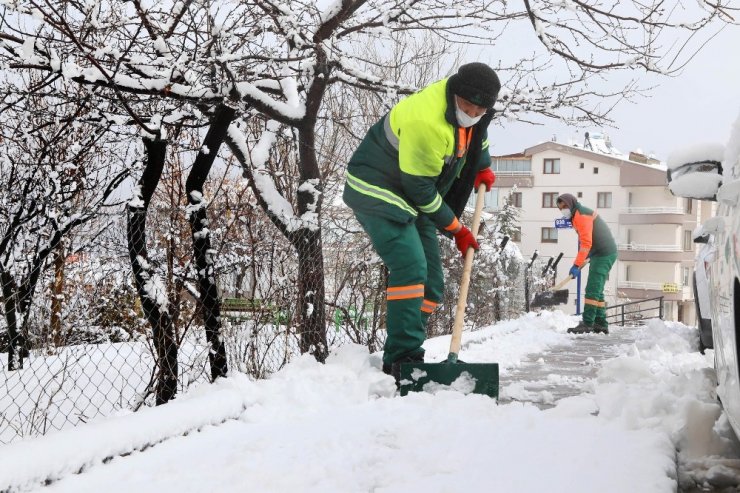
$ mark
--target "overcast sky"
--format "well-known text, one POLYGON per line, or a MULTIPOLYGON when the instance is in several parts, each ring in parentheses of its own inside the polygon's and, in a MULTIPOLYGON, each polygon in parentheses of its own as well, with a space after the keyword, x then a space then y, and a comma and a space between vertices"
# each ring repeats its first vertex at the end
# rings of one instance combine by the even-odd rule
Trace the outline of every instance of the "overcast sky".
POLYGON ((579 129, 553 123, 543 126, 514 123, 504 123, 502 127, 494 127, 490 131, 492 154, 497 155, 519 152, 541 141, 549 140, 556 134, 558 142, 569 143, 570 138, 582 145, 585 130, 602 131, 610 136, 613 145, 624 153, 639 149, 664 161, 672 150, 694 143, 718 141, 724 144, 728 141, 730 128, 740 113, 740 26, 732 26, 725 29, 704 48, 689 64, 679 76, 671 78, 646 75, 646 82, 659 84, 648 97, 640 100, 638 104, 621 103, 611 115, 619 128, 603 128, 579 129))

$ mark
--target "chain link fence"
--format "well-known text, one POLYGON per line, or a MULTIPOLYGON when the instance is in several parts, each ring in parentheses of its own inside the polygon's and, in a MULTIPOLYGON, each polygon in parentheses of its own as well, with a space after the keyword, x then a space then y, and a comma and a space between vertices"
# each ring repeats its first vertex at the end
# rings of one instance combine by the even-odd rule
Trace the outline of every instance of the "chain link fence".
MULTIPOLYGON (((71 253, 60 250, 39 277, 38 287, 19 324, 20 341, 15 366, 10 365, 7 306, 5 302, 0 327, 0 443, 7 443, 121 412, 129 412, 155 403, 158 363, 155 339, 135 287, 122 227, 108 232, 112 240, 97 242, 94 248, 71 253)), ((300 315, 297 311, 298 259, 303 253, 284 241, 269 223, 247 225, 243 212, 233 210, 213 215, 213 271, 219 287, 221 336, 230 370, 261 378, 278 371, 299 354, 300 315), (227 226, 230 221, 245 227, 238 236, 227 226), (249 230, 262 231, 262 235, 250 235, 249 230)), ((350 217, 336 214, 323 225, 323 250, 327 344, 330 350, 346 343, 362 344, 372 352, 382 350, 385 337, 385 295, 387 272, 364 235, 350 217)), ((148 251, 150 270, 159 276, 150 280, 167 300, 173 340, 177 347, 177 392, 210 379, 209 349, 198 304, 197 278, 187 258, 185 240, 180 252, 173 244, 171 234, 163 234, 164 241, 150 234, 148 251)), ((495 250, 480 258, 481 280, 471 288, 468 331, 523 312, 525 278, 541 266, 537 265, 529 272, 520 265, 505 278, 496 278, 497 259, 495 250)), ((452 242, 442 241, 448 291, 443 305, 430 321, 429 336, 449 333, 455 304, 461 262, 452 242)), ((115 219, 122 224, 124 214, 115 219)))
MULTIPOLYGON (((90 249, 69 253, 60 246, 39 275, 37 288, 22 310, 21 303, 5 303, 7 292, 17 301, 14 279, 4 286, 0 322, 0 444, 87 422, 97 417, 136 410, 155 403, 158 363, 155 339, 135 287, 125 240, 125 214, 118 214, 108 232, 109 241, 98 241, 90 249), (8 319, 14 322, 14 331, 9 331, 8 319)), ((222 220, 243 226, 245 219, 238 209, 215 215, 212 253, 215 276, 219 284, 221 333, 230 370, 262 378, 280 369, 300 352, 296 291, 298 254, 290 244, 281 240, 270 224, 252 224, 235 239, 234 229, 217 224, 222 220), (269 235, 252 235, 250 230, 270 231, 269 235)), ((151 210, 155 225, 149 233, 147 260, 149 294, 166 297, 173 341, 177 347, 177 392, 182 392, 193 384, 210 381, 209 349, 198 304, 197 279, 188 259, 186 238, 176 246, 172 232, 160 229, 173 210, 151 210)), ((367 301, 359 291, 368 286, 367 266, 330 253, 324 256, 328 271, 343 276, 339 289, 351 294, 335 295, 336 278, 327 274, 328 298, 334 300, 327 303, 327 341, 330 348, 349 342, 366 345, 373 351, 382 348, 381 303, 367 301)))

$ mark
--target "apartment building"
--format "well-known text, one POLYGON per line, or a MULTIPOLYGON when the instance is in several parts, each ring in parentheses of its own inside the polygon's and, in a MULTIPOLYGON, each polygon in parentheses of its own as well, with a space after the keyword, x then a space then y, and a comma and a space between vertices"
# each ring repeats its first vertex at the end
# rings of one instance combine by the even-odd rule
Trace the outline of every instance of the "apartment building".
MULTIPOLYGON (((693 323, 695 318, 692 279, 696 246, 692 240, 692 233, 697 224, 711 215, 711 208, 708 204, 672 196, 667 187, 665 168, 656 160, 632 152, 626 159, 597 134, 581 146, 550 142, 541 143, 528 148, 521 153, 495 157, 493 165, 497 178, 494 189, 486 194, 487 211, 496 212, 514 186, 513 204, 521 208, 520 233, 515 239, 524 256, 530 256, 536 249, 541 257, 556 257, 561 251, 564 255, 559 266, 558 278, 564 278, 579 248, 575 230, 555 228, 554 220, 561 217, 556 205, 557 195, 572 192, 586 207, 594 208, 610 227, 618 244, 618 258, 605 288, 606 301, 609 305, 664 296, 665 318, 693 323)), ((566 312, 575 313, 576 282, 570 285, 571 297, 568 304, 561 307, 566 312)))

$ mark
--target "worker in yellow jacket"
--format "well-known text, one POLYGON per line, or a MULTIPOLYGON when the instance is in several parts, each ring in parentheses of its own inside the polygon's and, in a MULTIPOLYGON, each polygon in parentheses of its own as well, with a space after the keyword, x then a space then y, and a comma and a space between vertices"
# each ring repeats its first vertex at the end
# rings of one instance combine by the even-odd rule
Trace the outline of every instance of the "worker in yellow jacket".
POLYGON ((401 362, 423 361, 426 321, 442 299, 444 282, 436 230, 453 237, 463 256, 469 247, 479 248, 471 231, 458 220, 474 186, 484 182, 489 191, 495 179, 488 150, 487 130, 501 84, 494 70, 482 63, 463 64, 450 78, 438 81, 403 99, 370 128, 349 162, 343 198, 371 240, 374 248, 389 269, 387 293, 387 338, 384 348, 383 369, 398 378, 401 362))

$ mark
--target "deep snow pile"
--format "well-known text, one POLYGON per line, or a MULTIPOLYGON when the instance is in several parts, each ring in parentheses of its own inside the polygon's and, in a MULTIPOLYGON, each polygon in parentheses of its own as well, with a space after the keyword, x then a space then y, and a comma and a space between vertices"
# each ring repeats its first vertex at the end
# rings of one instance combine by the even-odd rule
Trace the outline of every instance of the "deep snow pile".
MULTIPOLYGON (((333 354, 324 366, 304 356, 268 380, 252 381, 241 375, 196 390, 166 406, 106 420, 0 449, 0 490, 10 485, 30 490, 47 480, 54 481, 44 491, 169 492, 236 491, 395 492, 489 491, 648 492, 674 491, 676 487, 676 455, 689 468, 681 479, 684 485, 732 475, 732 465, 719 457, 736 446, 712 394, 711 354, 696 353, 696 331, 680 324, 653 321, 640 331, 637 343, 624 347, 621 355, 605 363, 584 394, 560 400, 554 408, 543 411, 529 403, 498 404, 486 397, 449 392, 394 397, 393 380, 380 372, 378 358, 359 346, 347 346, 333 354)), ((555 345, 578 344, 579 339, 565 333, 575 320, 559 312, 542 312, 465 334, 462 353, 467 361, 498 361, 504 372, 532 353, 540 353, 555 345)), ((447 354, 447 337, 428 341, 428 360, 441 360, 447 354)))

